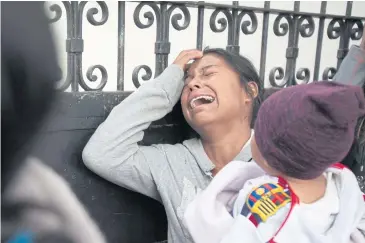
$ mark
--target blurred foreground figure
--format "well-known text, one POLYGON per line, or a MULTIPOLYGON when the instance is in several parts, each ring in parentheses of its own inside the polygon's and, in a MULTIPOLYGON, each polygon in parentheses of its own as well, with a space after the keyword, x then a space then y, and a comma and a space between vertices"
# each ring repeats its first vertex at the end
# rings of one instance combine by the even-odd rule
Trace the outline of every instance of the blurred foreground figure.
POLYGON ((11 243, 46 242, 101 243, 105 242, 104 237, 64 180, 51 169, 36 158, 29 157, 30 149, 43 122, 55 99, 54 85, 56 81, 60 79, 60 72, 57 65, 54 45, 43 9, 43 2, 1 2, 1 9, 1 112, 1 131, 2 135, 1 152, 1 191, 2 195, 1 216, 2 241, 11 243))

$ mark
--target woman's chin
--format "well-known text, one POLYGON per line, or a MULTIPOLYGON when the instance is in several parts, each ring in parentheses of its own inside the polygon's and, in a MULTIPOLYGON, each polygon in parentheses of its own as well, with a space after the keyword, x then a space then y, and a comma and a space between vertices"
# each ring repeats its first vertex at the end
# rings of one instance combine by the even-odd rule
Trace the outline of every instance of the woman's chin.
POLYGON ((216 119, 216 115, 211 113, 210 114, 207 112, 200 112, 195 114, 189 119, 188 123, 189 123, 191 127, 193 127, 195 131, 199 132, 201 130, 205 130, 205 127, 213 123, 216 119))

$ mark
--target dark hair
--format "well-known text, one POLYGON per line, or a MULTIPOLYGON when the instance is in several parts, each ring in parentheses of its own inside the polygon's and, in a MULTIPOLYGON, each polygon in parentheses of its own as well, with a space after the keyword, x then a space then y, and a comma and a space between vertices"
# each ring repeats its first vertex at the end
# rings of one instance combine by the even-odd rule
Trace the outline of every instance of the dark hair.
MULTIPOLYGON (((245 90, 253 99, 252 115, 251 120, 251 126, 252 128, 257 114, 258 109, 262 101, 263 95, 263 83, 259 76, 257 71, 252 63, 248 59, 241 55, 233 53, 221 48, 205 48, 202 55, 212 54, 221 57, 239 76, 242 86, 245 90), (258 88, 258 94, 254 99, 253 97, 253 93, 249 86, 249 82, 255 82, 258 88)), ((182 127, 181 131, 183 135, 184 140, 195 137, 199 137, 199 135, 188 125, 183 116, 180 104, 177 104, 174 108, 173 113, 173 117, 177 118, 182 127)))
POLYGON ((216 55, 224 59, 227 64, 239 75, 240 81, 243 87, 248 94, 253 98, 253 94, 248 84, 250 82, 255 82, 258 88, 258 96, 253 99, 261 103, 263 84, 254 65, 245 57, 241 55, 225 50, 221 48, 215 48, 211 49, 207 48, 203 50, 203 55, 212 54, 216 55))
POLYGON ((57 80, 61 79, 61 73, 57 63, 56 53, 49 25, 46 17, 43 11, 43 3, 39 2, 35 3, 21 2, 7 2, 1 4, 2 24, 2 41, 1 45, 2 49, 1 63, 2 71, 1 76, 2 88, 1 93, 2 97, 1 114, 2 112, 1 122, 2 142, 1 146, 2 154, 1 188, 2 192, 17 170, 21 167, 22 163, 30 151, 34 141, 42 125, 56 98, 55 88, 57 80))

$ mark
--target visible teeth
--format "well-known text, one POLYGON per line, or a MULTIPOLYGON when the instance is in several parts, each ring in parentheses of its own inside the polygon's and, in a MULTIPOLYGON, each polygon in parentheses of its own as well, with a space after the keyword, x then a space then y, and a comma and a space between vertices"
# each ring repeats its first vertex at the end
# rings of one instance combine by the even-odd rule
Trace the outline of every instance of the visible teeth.
POLYGON ((214 98, 210 96, 207 96, 203 95, 205 96, 200 96, 196 97, 190 101, 190 105, 193 110, 196 106, 195 101, 199 100, 200 99, 204 99, 210 101, 210 103, 214 101, 214 98))

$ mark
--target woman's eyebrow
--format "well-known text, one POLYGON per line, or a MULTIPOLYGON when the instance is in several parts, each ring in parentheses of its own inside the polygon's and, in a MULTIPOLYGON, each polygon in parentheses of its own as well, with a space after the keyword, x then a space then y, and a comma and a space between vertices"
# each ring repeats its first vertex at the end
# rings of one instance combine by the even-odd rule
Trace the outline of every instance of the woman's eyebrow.
POLYGON ((213 65, 208 65, 200 68, 199 73, 203 73, 207 71, 207 69, 214 67, 218 67, 218 65, 212 64, 213 65))
MULTIPOLYGON (((211 65, 207 65, 199 68, 199 72, 202 73, 208 69, 212 67, 218 67, 218 65, 214 64, 209 64, 211 65)), ((189 66, 187 70, 185 73, 185 75, 189 75, 189 74, 191 71, 189 66)))
POLYGON ((216 67, 219 65, 211 64, 213 65, 208 65, 201 68, 201 71, 206 71, 206 69, 208 69, 212 67, 216 67))

